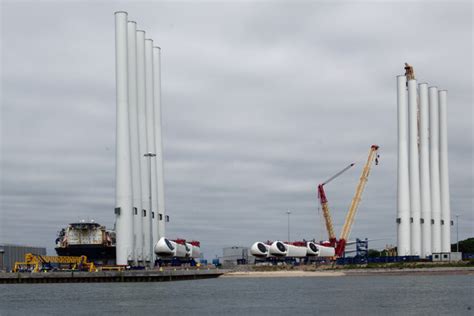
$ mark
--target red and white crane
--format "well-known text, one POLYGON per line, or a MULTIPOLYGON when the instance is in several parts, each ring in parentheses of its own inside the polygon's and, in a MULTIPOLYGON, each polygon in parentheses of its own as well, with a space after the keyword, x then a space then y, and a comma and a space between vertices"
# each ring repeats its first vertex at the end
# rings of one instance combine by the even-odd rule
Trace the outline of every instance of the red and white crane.
POLYGON ((352 163, 346 167, 322 183, 318 185, 318 197, 320 201, 321 206, 326 227, 328 234, 328 239, 331 247, 336 247, 336 242, 337 240, 335 235, 334 230, 332 219, 329 211, 328 202, 326 194, 324 190, 324 186, 339 176, 352 167, 356 163, 352 163))
POLYGON ((328 202, 323 186, 328 183, 343 173, 354 165, 354 162, 318 186, 318 195, 322 208, 331 247, 335 247, 335 256, 339 257, 343 256, 347 242, 362 195, 363 192, 368 179, 373 160, 378 164, 378 159, 379 155, 377 154, 379 147, 378 145, 372 145, 369 151, 368 159, 365 164, 357 187, 348 212, 345 221, 339 240, 336 239, 330 213, 329 214, 328 202))
POLYGON ((378 155, 377 153, 379 146, 372 145, 369 152, 369 156, 365 165, 349 209, 339 240, 336 239, 333 225, 328 205, 328 200, 323 187, 352 167, 355 163, 352 163, 340 171, 318 186, 318 195, 322 207, 330 244, 317 244, 312 241, 292 242, 294 243, 279 241, 255 242, 251 247, 250 251, 252 255, 258 258, 280 258, 285 257, 300 258, 310 256, 328 257, 331 258, 343 256, 349 235, 361 197, 367 181, 373 160, 378 163, 378 155))

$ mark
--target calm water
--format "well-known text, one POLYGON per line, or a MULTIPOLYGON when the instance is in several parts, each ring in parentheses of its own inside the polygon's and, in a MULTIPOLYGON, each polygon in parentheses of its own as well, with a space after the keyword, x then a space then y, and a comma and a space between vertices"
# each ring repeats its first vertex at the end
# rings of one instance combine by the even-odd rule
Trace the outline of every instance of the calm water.
POLYGON ((229 278, 161 283, 40 284, 0 285, 0 315, 62 315, 67 314, 92 315, 96 314, 107 315, 177 315, 313 315, 317 314, 356 315, 392 315, 396 314, 421 315, 474 315, 474 276, 366 276, 314 278, 229 278))

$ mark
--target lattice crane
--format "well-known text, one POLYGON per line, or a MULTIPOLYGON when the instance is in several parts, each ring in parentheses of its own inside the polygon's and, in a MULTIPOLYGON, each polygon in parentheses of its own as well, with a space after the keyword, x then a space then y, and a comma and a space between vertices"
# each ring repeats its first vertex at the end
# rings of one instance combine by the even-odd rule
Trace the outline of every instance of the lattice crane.
POLYGON ((325 221, 326 228, 328 233, 329 242, 332 247, 336 247, 336 236, 334 230, 332 219, 329 211, 328 202, 324 189, 324 186, 342 174, 353 166, 355 165, 352 163, 334 175, 324 182, 318 185, 318 198, 319 198, 323 214, 325 221))
POLYGON ((361 199, 362 194, 366 185, 372 164, 373 160, 378 165, 378 153, 379 145, 372 145, 369 151, 368 158, 363 170, 354 196, 352 201, 347 215, 345 221, 339 240, 337 242, 335 254, 337 257, 341 257, 344 253, 346 244, 354 221, 355 215, 361 199))

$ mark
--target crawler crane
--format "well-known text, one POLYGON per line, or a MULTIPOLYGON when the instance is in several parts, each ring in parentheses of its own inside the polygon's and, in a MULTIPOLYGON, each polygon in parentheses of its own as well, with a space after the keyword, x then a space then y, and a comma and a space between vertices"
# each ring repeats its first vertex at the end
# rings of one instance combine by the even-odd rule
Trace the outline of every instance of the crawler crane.
POLYGON ((335 256, 339 257, 343 256, 347 242, 362 195, 368 179, 373 160, 378 165, 378 153, 379 145, 372 145, 369 151, 368 159, 365 164, 358 184, 348 212, 345 221, 339 240, 336 239, 332 221, 328 205, 328 201, 323 186, 328 183, 346 171, 354 165, 354 162, 318 186, 318 195, 321 204, 329 238, 330 246, 335 248, 335 256))

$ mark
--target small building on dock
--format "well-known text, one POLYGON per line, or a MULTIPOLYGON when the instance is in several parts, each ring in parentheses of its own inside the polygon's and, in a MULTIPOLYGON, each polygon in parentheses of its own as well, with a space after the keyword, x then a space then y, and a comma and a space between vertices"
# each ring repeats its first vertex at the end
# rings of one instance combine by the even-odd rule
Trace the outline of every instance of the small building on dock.
POLYGON ((253 264, 255 261, 255 257, 251 255, 248 247, 234 246, 230 246, 232 247, 227 247, 223 248, 222 262, 224 266, 229 266, 243 264, 253 264))
POLYGON ((46 255, 46 247, 37 247, 20 245, 8 244, 0 244, 0 271, 7 272, 11 271, 15 267, 15 262, 20 261, 24 261, 25 254, 32 253, 38 255, 46 255))

